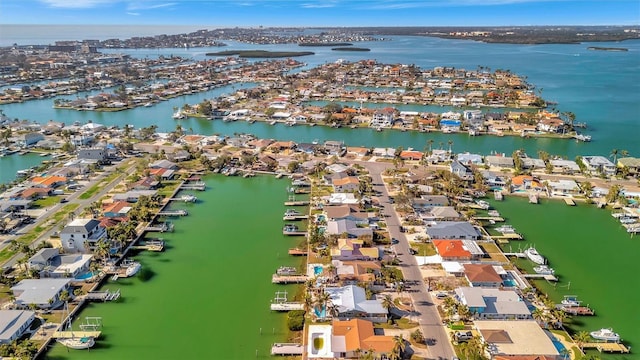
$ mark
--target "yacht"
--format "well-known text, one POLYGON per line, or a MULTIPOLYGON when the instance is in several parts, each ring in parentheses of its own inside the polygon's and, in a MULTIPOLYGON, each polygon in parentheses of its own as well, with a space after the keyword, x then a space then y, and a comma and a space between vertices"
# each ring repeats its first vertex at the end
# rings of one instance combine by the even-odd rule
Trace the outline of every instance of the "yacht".
POLYGON ((562 300, 561 301, 561 305, 567 307, 573 307, 580 306, 580 302, 577 298, 577 297, 572 295, 568 295, 563 297, 565 298, 562 300))
POLYGON ((297 216, 302 214, 298 211, 294 209, 288 209, 284 214, 284 216, 297 216))
POLYGON ((186 117, 186 115, 182 113, 182 111, 180 110, 178 110, 172 115, 173 119, 185 119, 186 117))
POLYGON ((548 275, 554 275, 555 271, 554 269, 546 265, 541 265, 533 267, 533 269, 537 274, 548 275))
POLYGON ((540 265, 544 265, 546 262, 545 258, 537 252, 537 250, 533 247, 527 248, 524 252, 527 257, 528 258, 535 263, 540 265))
POLYGON ((297 269, 294 267, 282 266, 278 268, 276 272, 279 275, 293 275, 297 274, 297 269))
POLYGON ((123 262, 122 266, 125 267, 125 276, 128 277, 134 276, 141 269, 141 265, 139 262, 133 261, 126 261, 124 262, 123 262))
POLYGON ((57 342, 66 347, 72 349, 80 350, 83 349, 89 349, 95 345, 95 341, 93 337, 72 337, 68 338, 61 338, 57 339, 57 342))
POLYGON ((515 229, 510 225, 502 225, 504 226, 497 227, 495 230, 503 234, 513 234, 515 233, 515 229))
POLYGON ((596 331, 594 331, 590 332, 591 337, 598 340, 602 340, 608 342, 616 342, 620 341, 620 337, 618 333, 612 332, 614 331, 610 328, 603 328, 596 331))

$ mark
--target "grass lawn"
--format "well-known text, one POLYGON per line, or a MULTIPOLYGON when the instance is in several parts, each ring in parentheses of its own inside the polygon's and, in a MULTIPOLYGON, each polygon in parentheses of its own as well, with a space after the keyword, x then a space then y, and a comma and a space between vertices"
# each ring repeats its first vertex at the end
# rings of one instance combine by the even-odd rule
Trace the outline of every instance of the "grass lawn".
POLYGON ((374 325, 378 328, 387 329, 403 329, 403 330, 415 328, 415 327, 419 326, 419 324, 415 322, 413 322, 406 318, 403 318, 395 320, 394 324, 385 323, 381 323, 374 325))
POLYGON ((432 243, 411 242, 410 244, 413 249, 417 251, 416 255, 421 256, 432 256, 437 254, 436 250, 432 243))
POLYGON ((60 197, 58 196, 48 196, 48 197, 35 200, 33 203, 34 206, 39 208, 43 208, 52 206, 60 202, 60 197))

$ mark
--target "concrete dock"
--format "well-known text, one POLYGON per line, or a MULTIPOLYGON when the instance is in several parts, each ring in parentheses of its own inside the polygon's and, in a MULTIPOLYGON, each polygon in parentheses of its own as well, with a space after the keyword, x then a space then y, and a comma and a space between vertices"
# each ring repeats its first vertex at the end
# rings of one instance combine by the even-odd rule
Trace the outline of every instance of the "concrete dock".
POLYGON ((274 343, 271 348, 271 355, 290 356, 298 356, 303 354, 304 349, 302 344, 294 343, 274 343))

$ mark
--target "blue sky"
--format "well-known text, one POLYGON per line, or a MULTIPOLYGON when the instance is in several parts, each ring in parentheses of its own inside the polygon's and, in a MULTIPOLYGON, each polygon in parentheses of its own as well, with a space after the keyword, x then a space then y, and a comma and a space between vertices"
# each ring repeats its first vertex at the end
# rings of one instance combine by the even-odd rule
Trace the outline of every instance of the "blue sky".
POLYGON ((640 0, 549 0, 545 1, 537 0, 185 0, 0 0, 0 24, 97 24, 158 25, 205 25, 211 27, 244 26, 423 26, 532 25, 640 25, 640 0))

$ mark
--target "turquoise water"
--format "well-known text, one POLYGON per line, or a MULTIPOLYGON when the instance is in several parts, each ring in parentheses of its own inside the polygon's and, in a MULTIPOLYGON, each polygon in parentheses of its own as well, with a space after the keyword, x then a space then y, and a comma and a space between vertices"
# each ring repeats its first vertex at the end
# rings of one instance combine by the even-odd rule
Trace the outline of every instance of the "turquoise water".
POLYGON ((314 275, 316 276, 320 275, 323 271, 323 266, 314 266, 314 275))
POLYGON ((86 280, 91 278, 95 275, 94 274, 93 272, 86 272, 84 273, 79 275, 74 279, 82 280, 86 280))
POLYGON ((23 155, 17 154, 8 155, 0 158, 0 183, 7 183, 16 179, 16 172, 19 170, 25 170, 41 164, 43 160, 48 160, 50 157, 43 157, 37 154, 29 153, 23 155))

